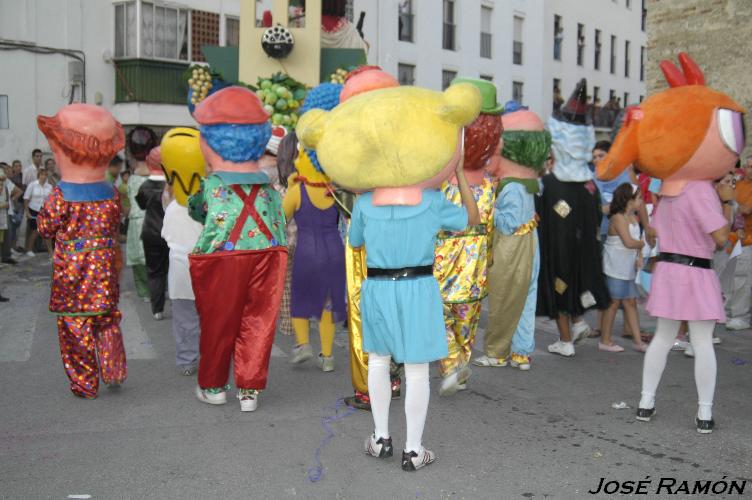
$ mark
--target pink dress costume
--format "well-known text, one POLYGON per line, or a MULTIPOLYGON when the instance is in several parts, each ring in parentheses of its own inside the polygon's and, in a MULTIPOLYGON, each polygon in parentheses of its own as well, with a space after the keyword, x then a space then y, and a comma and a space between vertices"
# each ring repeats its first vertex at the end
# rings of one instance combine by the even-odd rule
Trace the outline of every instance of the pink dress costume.
MULTIPOLYGON (((660 236, 660 253, 680 254, 711 260, 716 247, 710 234, 729 223, 722 214, 720 202, 711 181, 691 181, 678 196, 663 196, 652 224, 660 236)), ((653 316, 677 320, 699 321, 703 320, 726 321, 718 274, 712 269, 663 261, 657 263, 653 275, 647 310, 653 316)))
POLYGON ((72 393, 83 398, 96 398, 100 377, 107 385, 119 385, 127 376, 126 359, 120 327, 121 314, 118 309, 121 257, 118 242, 120 214, 120 203, 117 191, 104 180, 104 170, 112 156, 123 147, 124 139, 122 128, 107 111, 93 106, 77 104, 65 107, 54 117, 38 117, 39 128, 47 137, 60 167, 63 179, 46 200, 38 216, 38 230, 43 237, 55 239, 53 280, 49 309, 56 314, 61 355, 72 393))
POLYGON ((661 180, 661 196, 653 219, 660 252, 652 280, 647 310, 658 318, 656 333, 645 354, 641 396, 636 417, 640 421, 649 422, 656 412, 655 396, 670 352, 682 320, 688 321, 690 339, 694 355, 694 371, 698 400, 698 409, 695 422, 697 431, 706 435, 714 430, 712 411, 716 381, 717 365, 713 344, 713 331, 718 321, 726 321, 719 280, 712 269, 711 260, 715 248, 726 243, 732 214, 733 189, 720 184, 715 189, 711 181, 722 177, 732 169, 744 147, 743 108, 726 95, 706 87, 703 72, 687 54, 679 53, 680 70, 668 60, 660 64, 670 88, 650 96, 640 106, 628 108, 625 122, 608 154, 597 166, 597 175, 604 180, 613 179, 631 164, 639 165, 643 173, 661 180))

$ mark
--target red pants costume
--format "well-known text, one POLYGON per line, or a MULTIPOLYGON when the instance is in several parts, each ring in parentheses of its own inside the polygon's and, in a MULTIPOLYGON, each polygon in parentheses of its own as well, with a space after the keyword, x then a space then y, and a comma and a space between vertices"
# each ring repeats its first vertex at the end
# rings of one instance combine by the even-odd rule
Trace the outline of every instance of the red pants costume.
POLYGON ((61 356, 70 384, 71 391, 81 397, 92 399, 97 396, 100 372, 104 384, 120 384, 127 378, 127 372, 125 352, 120 327, 121 314, 118 310, 106 314, 90 316, 70 316, 58 315, 57 320, 61 356))
POLYGON ((274 247, 261 250, 222 251, 203 255, 189 255, 190 271, 201 327, 198 383, 201 388, 217 388, 226 386, 231 358, 234 366, 236 388, 263 390, 266 386, 269 362, 276 326, 276 321, 283 292, 287 262, 287 247, 274 247))

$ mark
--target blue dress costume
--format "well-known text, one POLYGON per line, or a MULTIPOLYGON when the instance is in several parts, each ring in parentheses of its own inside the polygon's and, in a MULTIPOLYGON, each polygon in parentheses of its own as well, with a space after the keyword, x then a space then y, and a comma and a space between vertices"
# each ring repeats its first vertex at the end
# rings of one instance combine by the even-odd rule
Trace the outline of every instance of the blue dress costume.
MULTIPOLYGON (((438 283, 432 275, 397 280, 376 278, 367 278, 363 284, 361 294, 361 305, 364 350, 373 354, 392 357, 396 362, 418 364, 445 358, 448 354, 441 295, 438 283)), ((349 242, 354 247, 366 246, 367 268, 393 269, 433 265, 436 237, 440 230, 459 231, 466 228, 468 220, 466 209, 453 204, 438 190, 423 190, 421 203, 414 206, 373 206, 371 193, 362 194, 355 202, 349 233, 349 242)))

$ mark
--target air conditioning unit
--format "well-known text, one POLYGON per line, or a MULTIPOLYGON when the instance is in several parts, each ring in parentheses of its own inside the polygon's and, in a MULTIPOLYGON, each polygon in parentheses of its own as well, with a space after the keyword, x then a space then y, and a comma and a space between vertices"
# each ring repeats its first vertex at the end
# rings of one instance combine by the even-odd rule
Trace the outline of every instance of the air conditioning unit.
POLYGON ((84 69, 83 62, 77 60, 73 60, 68 62, 68 66, 69 82, 72 85, 82 84, 84 79, 84 69))

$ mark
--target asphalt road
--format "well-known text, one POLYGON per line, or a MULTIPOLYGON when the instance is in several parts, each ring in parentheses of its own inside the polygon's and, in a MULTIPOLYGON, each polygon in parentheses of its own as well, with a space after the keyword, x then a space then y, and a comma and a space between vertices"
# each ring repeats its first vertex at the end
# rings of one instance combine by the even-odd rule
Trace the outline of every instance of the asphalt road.
MULTIPOLYGON (((397 458, 381 461, 364 455, 361 443, 373 428, 370 413, 358 411, 331 424, 335 436, 319 452, 324 476, 315 483, 308 476, 323 437, 322 418, 333 414, 337 399, 351 394, 345 331, 338 332, 335 349, 336 371, 322 374, 313 364, 292 368, 287 361, 294 339, 277 335, 268 384, 255 413, 241 413, 234 397, 221 407, 203 404, 193 397, 195 378, 176 373, 168 307, 166 321, 154 322, 146 304, 135 299, 130 273, 125 271, 122 301, 129 374, 126 384, 118 390, 103 389, 98 400, 86 401, 71 396, 59 356, 54 317, 47 312, 49 264, 40 256, 0 271, 0 291, 13 300, 0 307, 0 498, 186 499, 201 498, 276 499, 299 498, 401 499, 594 498, 587 491, 597 488, 600 481, 649 481, 650 497, 683 498, 656 491, 660 480, 667 480, 688 481, 691 489, 696 481, 746 481, 745 496, 752 494, 752 331, 719 333, 724 342, 717 347, 719 373, 715 407, 717 430, 710 436, 696 434, 693 422, 696 405, 692 360, 673 351, 657 399, 658 415, 648 424, 635 422, 634 412, 639 396, 642 355, 628 349, 623 354, 599 353, 594 339, 577 348, 577 356, 569 360, 545 352, 546 345, 556 339, 552 323, 539 320, 532 371, 523 373, 511 368, 475 368, 468 390, 446 399, 438 396, 438 377, 432 368, 432 398, 423 442, 439 456, 436 464, 415 473, 402 472, 397 458), (624 401, 631 409, 613 409, 612 404, 624 401)), ((397 450, 404 442, 403 401, 393 402, 390 425, 397 450)))

